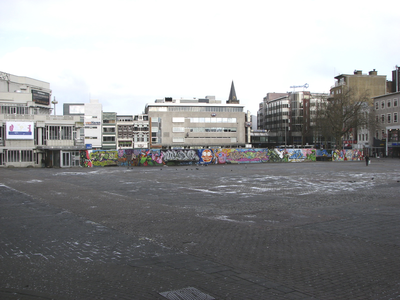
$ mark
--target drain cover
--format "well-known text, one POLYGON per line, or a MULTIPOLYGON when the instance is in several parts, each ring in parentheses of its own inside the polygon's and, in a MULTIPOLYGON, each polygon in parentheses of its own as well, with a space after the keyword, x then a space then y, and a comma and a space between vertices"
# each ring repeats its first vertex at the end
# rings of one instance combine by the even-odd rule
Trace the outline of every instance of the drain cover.
POLYGON ((202 292, 197 289, 192 287, 188 287, 188 288, 179 289, 179 290, 170 291, 159 293, 161 295, 170 300, 215 300, 215 298, 202 292))

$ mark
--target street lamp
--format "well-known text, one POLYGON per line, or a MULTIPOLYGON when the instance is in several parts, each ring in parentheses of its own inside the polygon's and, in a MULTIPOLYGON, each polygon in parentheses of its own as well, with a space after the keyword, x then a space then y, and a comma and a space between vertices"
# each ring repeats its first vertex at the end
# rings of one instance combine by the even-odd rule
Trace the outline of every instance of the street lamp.
POLYGON ((286 133, 287 127, 285 126, 284 130, 285 144, 285 150, 286 148, 287 143, 286 140, 286 133))
POLYGON ((58 104, 58 100, 57 102, 55 97, 54 95, 54 100, 50 103, 54 104, 54 115, 56 115, 56 104, 58 104))

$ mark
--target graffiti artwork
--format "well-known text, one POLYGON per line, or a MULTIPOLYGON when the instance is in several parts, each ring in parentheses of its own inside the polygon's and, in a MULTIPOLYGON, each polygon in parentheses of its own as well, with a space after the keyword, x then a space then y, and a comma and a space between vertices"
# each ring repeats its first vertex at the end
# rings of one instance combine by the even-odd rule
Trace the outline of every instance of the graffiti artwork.
POLYGON ((93 150, 91 151, 90 152, 90 160, 92 161, 92 165, 95 166, 106 166, 117 165, 117 162, 119 153, 116 152, 118 151, 102 150, 93 150))
MULTIPOLYGON (((85 167, 118 165, 119 166, 151 166, 174 165, 201 164, 222 164, 245 163, 289 162, 316 161, 316 156, 317 150, 313 149, 254 149, 242 148, 238 149, 232 148, 224 148, 208 149, 197 149, 199 150, 189 149, 155 150, 147 149, 101 150, 91 150, 81 151, 81 165, 85 167)), ((357 152, 339 152, 335 154, 338 160, 359 160, 363 153, 357 152)))
POLYGON ((199 163, 202 164, 212 164, 216 163, 216 160, 214 155, 214 151, 211 149, 202 149, 198 150, 199 163))
POLYGON ((332 151, 329 151, 325 149, 320 149, 316 150, 316 156, 319 157, 332 157, 332 151))
POLYGON ((87 150, 80 152, 80 162, 81 166, 86 167, 92 167, 92 163, 90 159, 89 151, 87 150))
POLYGON ((269 159, 268 154, 268 149, 226 149, 228 150, 226 159, 227 163, 253 163, 268 162, 269 159))
POLYGON ((363 152, 357 149, 350 149, 348 150, 337 150, 333 151, 332 156, 332 160, 335 161, 359 161, 363 159, 363 152))
POLYGON ((196 150, 184 149, 182 150, 161 150, 161 152, 162 158, 165 163, 172 162, 199 162, 199 156, 196 150))
POLYGON ((288 161, 291 162, 295 162, 312 161, 316 161, 316 153, 315 149, 287 149, 288 157, 288 161))

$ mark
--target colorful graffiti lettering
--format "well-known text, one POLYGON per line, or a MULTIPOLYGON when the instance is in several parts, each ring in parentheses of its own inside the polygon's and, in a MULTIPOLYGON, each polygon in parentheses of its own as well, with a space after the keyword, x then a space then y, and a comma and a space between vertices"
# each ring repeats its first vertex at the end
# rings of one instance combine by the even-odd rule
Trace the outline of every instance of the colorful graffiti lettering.
POLYGON ((225 164, 227 159, 228 153, 228 149, 215 149, 214 152, 218 164, 225 164))
POLYGON ((268 149, 229 149, 228 155, 226 161, 229 163, 247 163, 266 162, 269 160, 268 151, 268 149))
POLYGON ((357 149, 350 149, 348 150, 337 150, 333 151, 332 156, 332 160, 335 161, 359 161, 363 159, 363 152, 357 149))
POLYGON ((93 166, 106 166, 117 165, 118 154, 117 151, 95 150, 94 150, 90 152, 90 158, 92 162, 93 166))
POLYGON ((175 162, 189 162, 189 161, 193 162, 197 162, 200 160, 197 151, 188 149, 189 150, 161 150, 163 157, 163 161, 166 162, 172 161, 175 162))
MULTIPOLYGON (((197 150, 189 149, 154 150, 148 149, 104 150, 91 150, 81 151, 81 165, 85 167, 118 165, 119 166, 151 166, 174 165, 192 164, 196 163, 205 164, 221 164, 244 163, 288 162, 316 161, 317 154, 329 156, 327 151, 322 152, 315 149, 252 149, 243 148, 238 149, 226 148, 217 148, 215 149, 201 149, 197 150)), ((333 152, 334 160, 362 160, 362 153, 358 150, 343 150, 333 152)))
POLYGON ((92 167, 92 163, 90 159, 89 151, 87 150, 85 150, 80 152, 80 160, 81 166, 86 167, 92 167))
POLYGON ((330 151, 325 150, 327 149, 319 149, 317 150, 316 151, 316 156, 319 157, 332 157, 332 152, 330 151))
POLYGON ((138 156, 139 156, 139 165, 146 166, 156 166, 163 165, 162 157, 160 153, 160 150, 151 150, 147 149, 145 150, 141 150, 138 156))

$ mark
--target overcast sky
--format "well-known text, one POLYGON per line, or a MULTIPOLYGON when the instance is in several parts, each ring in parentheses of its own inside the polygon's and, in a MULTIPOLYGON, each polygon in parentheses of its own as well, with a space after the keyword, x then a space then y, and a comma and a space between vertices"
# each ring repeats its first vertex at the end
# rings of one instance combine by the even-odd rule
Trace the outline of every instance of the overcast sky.
POLYGON ((167 97, 182 98, 200 98, 211 95, 222 101, 227 101, 233 80, 238 100, 255 115, 259 105, 268 92, 284 92, 293 90, 289 86, 309 84, 308 90, 312 92, 328 92, 337 74, 352 74, 355 69, 362 70, 364 74, 374 69, 391 81, 391 72, 400 61, 400 1, 340 0, 336 1, 306 0, 289 1, 249 0, 245 1, 227 0, 200 1, 180 0, 116 0, 110 1, 92 0, 0 0, 0 71, 20 76, 25 76, 49 82, 54 96, 59 102, 57 113, 62 114, 62 103, 88 103, 90 99, 98 99, 103 105, 103 111, 113 111, 119 114, 138 114, 143 112, 146 103, 153 103, 155 99, 167 97))

